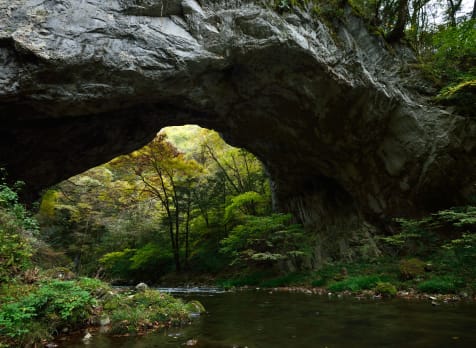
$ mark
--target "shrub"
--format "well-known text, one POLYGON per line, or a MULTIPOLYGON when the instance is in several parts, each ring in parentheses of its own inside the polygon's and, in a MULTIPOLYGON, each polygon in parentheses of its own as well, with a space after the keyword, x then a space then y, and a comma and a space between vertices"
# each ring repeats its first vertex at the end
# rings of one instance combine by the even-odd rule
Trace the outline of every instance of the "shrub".
POLYGON ((221 245, 220 252, 230 256, 234 259, 233 264, 242 264, 250 266, 261 266, 272 267, 285 260, 293 263, 298 269, 303 261, 310 255, 310 251, 309 244, 302 226, 295 224, 291 224, 292 216, 288 214, 274 214, 270 216, 247 216, 243 224, 235 226, 231 231, 228 236, 221 241, 221 245))
POLYGON ((396 287, 392 284, 388 282, 378 282, 374 289, 375 292, 385 297, 392 297, 396 295, 397 291, 396 287))
POLYGON ((107 292, 111 290, 110 286, 106 283, 105 283, 98 279, 82 277, 77 280, 77 282, 78 286, 87 291, 92 295, 96 297, 102 298, 107 292))
POLYGON ((18 201, 17 191, 21 184, 17 184, 13 189, 3 183, 0 178, 0 283, 6 281, 27 269, 30 265, 30 259, 33 253, 32 243, 34 239, 34 235, 38 232, 38 225, 35 219, 33 219, 27 211, 18 201))
POLYGON ((130 259, 135 253, 136 249, 131 249, 127 248, 121 251, 117 251, 108 253, 99 259, 99 261, 104 268, 106 272, 110 277, 123 278, 127 278, 130 271, 130 267, 132 263, 130 259))
POLYGON ((401 260, 400 262, 399 267, 400 274, 403 279, 408 280, 416 278, 424 275, 425 271, 425 263, 421 260, 417 258, 412 258, 410 259, 401 260))

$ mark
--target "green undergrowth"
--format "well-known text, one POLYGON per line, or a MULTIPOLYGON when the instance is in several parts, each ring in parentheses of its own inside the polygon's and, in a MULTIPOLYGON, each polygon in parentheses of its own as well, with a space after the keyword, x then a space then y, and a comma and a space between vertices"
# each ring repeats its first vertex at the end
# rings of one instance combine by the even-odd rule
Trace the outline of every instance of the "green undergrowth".
POLYGON ((253 272, 241 274, 240 276, 217 279, 216 285, 226 288, 249 286, 264 288, 285 287, 317 287, 324 288, 331 292, 359 292, 365 290, 371 290, 378 294, 390 297, 396 295, 397 290, 409 290, 424 293, 439 293, 448 294, 464 292, 471 294, 476 293, 474 268, 464 267, 451 255, 447 251, 432 255, 428 258, 423 260, 415 257, 407 258, 393 258, 385 257, 369 262, 356 262, 346 263, 342 262, 330 263, 316 271, 292 273, 282 275, 262 272, 253 272))
POLYGON ((421 292, 430 293, 439 293, 446 294, 455 293, 459 290, 465 287, 465 283, 463 279, 455 277, 450 275, 444 276, 436 276, 423 281, 418 284, 418 288, 421 292))
POLYGON ((54 333, 64 329, 73 329, 86 325, 93 311, 94 307, 98 304, 98 300, 93 294, 96 288, 92 286, 91 282, 85 280, 69 281, 64 281, 53 279, 44 279, 35 284, 26 285, 20 282, 12 282, 2 286, 1 291, 2 303, 0 309, 0 342, 7 344, 17 344, 21 346, 33 345, 44 339, 51 339, 54 333))
POLYGON ((327 286, 328 290, 334 292, 351 291, 368 290, 373 288, 382 280, 379 276, 373 275, 369 275, 367 276, 363 276, 349 277, 340 281, 331 284, 327 286))
POLYGON ((129 334, 155 330, 165 326, 180 325, 189 321, 190 313, 200 313, 204 311, 203 306, 197 301, 186 303, 169 295, 153 290, 148 290, 141 292, 129 292, 123 293, 115 291, 107 284, 97 279, 87 278, 80 278, 72 280, 61 280, 47 277, 43 274, 56 274, 52 271, 39 273, 37 281, 31 284, 26 284, 22 279, 16 278, 7 283, 2 284, 0 291, 1 302, 0 307, 0 346, 32 346, 51 339, 59 332, 69 332, 85 327, 99 325, 108 325, 112 334, 129 334))
POLYGON ((112 334, 138 333, 158 329, 165 326, 180 325, 189 321, 190 313, 200 313, 204 311, 203 306, 197 301, 186 303, 167 294, 161 293, 155 290, 148 290, 136 293, 132 292, 120 293, 112 290, 108 284, 96 279, 86 278, 81 278, 73 280, 63 280, 44 278, 33 284, 26 284, 15 279, 7 284, 3 284, 0 290, 0 296, 2 300, 0 307, 0 346, 32 346, 53 338, 58 332, 68 332, 89 326, 102 325, 108 325, 112 334))
POLYGON ((177 326, 188 322, 190 313, 200 313, 204 311, 203 307, 198 301, 194 301, 187 304, 180 300, 175 298, 170 295, 153 290, 147 290, 133 295, 124 296, 120 294, 116 294, 104 302, 104 311, 103 316, 109 316, 111 321, 111 333, 115 334, 136 333, 157 329, 163 326, 177 326))
POLYGON ((168 295, 151 290, 135 293, 119 293, 100 280, 78 276, 67 267, 54 267, 46 269, 40 262, 43 258, 37 250, 43 249, 47 251, 51 250, 39 237, 38 223, 19 201, 17 192, 21 183, 12 188, 5 184, 0 177, 0 347, 35 347, 43 344, 61 332, 69 332, 92 325, 109 326, 112 333, 136 333, 171 325, 177 325, 187 321, 191 313, 201 313, 204 309, 199 302, 185 303, 168 295))

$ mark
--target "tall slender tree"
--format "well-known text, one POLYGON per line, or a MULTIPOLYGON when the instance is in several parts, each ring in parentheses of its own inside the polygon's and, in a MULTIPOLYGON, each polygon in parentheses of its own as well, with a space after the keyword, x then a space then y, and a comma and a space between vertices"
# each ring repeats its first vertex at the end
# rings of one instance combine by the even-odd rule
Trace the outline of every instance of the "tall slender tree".
POLYGON ((161 133, 150 143, 142 149, 124 157, 142 183, 142 193, 157 200, 160 206, 164 211, 164 220, 168 230, 176 271, 181 272, 182 266, 181 248, 185 245, 185 264, 189 255, 189 229, 191 206, 191 193, 195 180, 201 169, 196 161, 188 159, 171 144, 167 140, 166 134, 161 133))

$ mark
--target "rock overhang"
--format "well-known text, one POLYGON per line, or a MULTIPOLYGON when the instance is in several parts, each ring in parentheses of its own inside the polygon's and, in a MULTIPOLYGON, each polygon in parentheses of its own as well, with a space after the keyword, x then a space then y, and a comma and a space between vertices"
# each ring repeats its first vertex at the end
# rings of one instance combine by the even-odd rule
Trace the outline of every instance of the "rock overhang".
POLYGON ((319 211, 316 205, 329 203, 329 209, 353 210, 354 214, 380 219, 401 215, 412 215, 459 202, 475 180, 476 127, 474 122, 433 107, 421 97, 408 89, 400 71, 404 64, 400 57, 387 51, 382 40, 369 34, 362 22, 348 13, 334 29, 302 9, 283 15, 252 1, 226 1, 96 0, 0 1, 0 20, 5 24, 0 30, 0 62, 1 163, 14 176, 25 180, 37 190, 145 144, 163 126, 193 123, 220 131, 231 144, 247 148, 263 161, 272 177, 276 200, 281 208, 296 210, 298 205, 319 211))

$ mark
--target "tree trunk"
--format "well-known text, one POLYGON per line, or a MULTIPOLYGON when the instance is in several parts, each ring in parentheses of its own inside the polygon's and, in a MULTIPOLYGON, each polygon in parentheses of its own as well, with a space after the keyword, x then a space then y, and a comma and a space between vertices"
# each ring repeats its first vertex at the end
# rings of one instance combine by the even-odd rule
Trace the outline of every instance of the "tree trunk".
POLYGON ((462 0, 448 0, 448 9, 447 11, 451 27, 452 26, 456 26, 456 13, 460 10, 461 6, 462 0))
POLYGON ((174 257, 175 267, 176 273, 180 273, 181 272, 181 268, 180 257, 178 248, 175 248, 173 252, 174 253, 174 257))
POLYGON ((189 264, 189 257, 190 253, 189 246, 189 239, 190 221, 190 217, 191 203, 192 199, 191 198, 191 193, 189 192, 186 211, 185 232, 185 266, 188 270, 189 264))
POLYGON ((387 34, 386 39, 389 43, 397 42, 404 38, 405 34, 405 27, 407 23, 408 19, 408 0, 399 0, 397 10, 397 19, 395 25, 391 31, 387 34))

